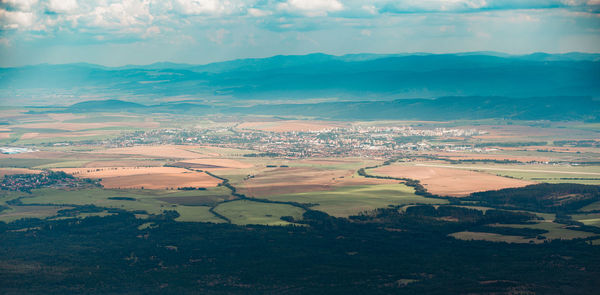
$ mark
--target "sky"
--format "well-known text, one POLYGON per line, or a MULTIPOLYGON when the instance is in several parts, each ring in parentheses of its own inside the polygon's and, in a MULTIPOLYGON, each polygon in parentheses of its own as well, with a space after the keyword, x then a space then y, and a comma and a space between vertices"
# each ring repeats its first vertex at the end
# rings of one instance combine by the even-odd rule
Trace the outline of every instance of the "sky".
POLYGON ((574 52, 600 52, 600 0, 373 0, 369 1, 347 0, 146 0, 0 0, 0 67, 47 63, 54 64, 84 62, 113 66, 132 64, 148 64, 163 61, 198 64, 241 58, 314 53, 319 52, 337 55, 357 53, 411 53, 415 52, 444 53, 483 51, 492 51, 516 54, 539 52, 557 53, 574 52))

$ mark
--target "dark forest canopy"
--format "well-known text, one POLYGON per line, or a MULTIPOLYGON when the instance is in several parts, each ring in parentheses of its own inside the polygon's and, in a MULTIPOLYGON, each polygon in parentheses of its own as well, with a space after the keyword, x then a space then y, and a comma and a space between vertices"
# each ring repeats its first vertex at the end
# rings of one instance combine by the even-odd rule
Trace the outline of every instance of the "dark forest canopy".
MULTIPOLYGON (((464 231, 523 236, 534 238, 547 232, 541 229, 498 227, 492 224, 527 224, 539 219, 535 214, 518 210, 491 209, 486 212, 452 205, 417 205, 401 210, 397 207, 382 208, 348 218, 336 218, 319 211, 308 210, 298 222, 304 226, 271 227, 265 226, 175 222, 176 212, 171 210, 142 221, 132 213, 110 208, 114 214, 105 217, 53 220, 25 219, 7 224, 0 222, 0 292, 8 294, 97 294, 114 293, 143 294, 181 294, 185 293, 218 294, 499 294, 525 293, 548 294, 594 294, 600 286, 600 247, 591 245, 587 239, 561 240, 546 240, 540 243, 517 244, 453 239, 449 234, 464 231)), ((536 199, 548 199, 558 194, 569 194, 568 198, 577 199, 579 195, 598 196, 598 186, 560 185, 534 185, 523 188, 477 193, 470 196, 494 207, 526 208, 530 205, 519 198, 524 195, 532 195, 536 199)), ((100 209, 93 206, 81 206, 62 213, 95 212, 100 209)), ((568 210, 572 204, 564 202, 550 207, 568 210)), ((584 230, 600 231, 595 227, 588 227, 584 230)))

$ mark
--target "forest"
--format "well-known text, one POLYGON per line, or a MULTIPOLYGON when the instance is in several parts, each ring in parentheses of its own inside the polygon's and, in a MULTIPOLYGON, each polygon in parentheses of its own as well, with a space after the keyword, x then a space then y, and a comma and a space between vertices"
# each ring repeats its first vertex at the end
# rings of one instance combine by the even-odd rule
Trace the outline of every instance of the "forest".
MULTIPOLYGON (((46 220, 26 219, 7 224, 0 222, 0 271, 0 285, 4 294, 124 293, 143 294, 159 293, 240 294, 408 294, 429 293, 433 294, 486 293, 501 291, 505 293, 592 294, 600 285, 600 248, 583 239, 546 241, 538 244, 514 244, 480 241, 463 241, 449 237, 450 233, 467 230, 536 237, 545 231, 537 229, 494 227, 489 223, 526 224, 540 219, 534 213, 490 208, 487 212, 448 205, 444 206, 419 205, 406 208, 392 207, 366 212, 350 218, 336 218, 319 211, 308 210, 294 227, 174 222, 177 212, 169 211, 140 221, 133 213, 112 209, 113 215, 80 219, 46 220)), ((531 206, 511 196, 547 191, 545 184, 502 193, 506 196, 502 207, 511 202, 514 206, 531 206)), ((598 187, 570 187, 557 188, 596 196, 598 187)), ((474 194, 472 198, 485 199, 500 192, 474 194)), ((98 209, 87 205, 73 210, 93 211, 98 209)))

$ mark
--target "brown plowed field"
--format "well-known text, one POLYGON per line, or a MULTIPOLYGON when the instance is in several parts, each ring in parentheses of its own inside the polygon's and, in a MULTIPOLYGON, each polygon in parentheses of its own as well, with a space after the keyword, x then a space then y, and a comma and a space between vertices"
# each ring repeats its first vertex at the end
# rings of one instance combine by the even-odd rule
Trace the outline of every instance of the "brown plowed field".
POLYGON ((180 158, 189 159, 215 156, 219 155, 212 153, 206 154, 190 151, 200 146, 186 146, 171 145, 149 146, 138 146, 119 148, 113 148, 102 150, 98 150, 90 153, 99 153, 113 155, 111 154, 120 155, 136 155, 142 157, 173 158, 180 158))
POLYGON ((370 173, 376 175, 415 179, 420 181, 430 193, 438 195, 460 197, 469 195, 471 193, 475 192, 525 186, 535 182, 532 182, 498 176, 486 173, 470 171, 468 170, 447 168, 415 166, 393 165, 389 165, 370 170, 370 173))
POLYGON ((258 197, 264 196, 295 193, 315 191, 322 191, 331 190, 336 187, 360 185, 377 184, 398 183, 398 180, 387 180, 361 177, 354 175, 354 170, 323 170, 308 168, 273 168, 275 169, 266 170, 244 181, 243 185, 241 190, 248 195, 258 197))
POLYGON ((0 178, 4 177, 5 175, 24 174, 37 174, 41 172, 41 170, 35 170, 23 168, 0 168, 0 178))
POLYGON ((183 168, 171 167, 106 167, 104 168, 69 168, 57 169, 73 175, 77 177, 102 179, 101 183, 107 188, 139 188, 143 187, 149 189, 162 189, 184 187, 213 187, 222 181, 201 172, 193 172, 183 168))

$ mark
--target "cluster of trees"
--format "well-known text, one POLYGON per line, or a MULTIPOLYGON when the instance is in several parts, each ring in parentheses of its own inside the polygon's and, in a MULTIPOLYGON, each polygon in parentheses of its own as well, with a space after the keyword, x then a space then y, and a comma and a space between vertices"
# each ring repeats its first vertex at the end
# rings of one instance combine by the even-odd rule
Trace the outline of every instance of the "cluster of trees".
POLYGON ((477 192, 469 195, 468 200, 476 201, 483 205, 501 208, 512 209, 522 209, 540 212, 559 213, 573 213, 577 210, 596 201, 600 201, 600 186, 594 185, 573 184, 567 183, 554 184, 542 183, 519 188, 510 188, 493 191, 477 192))
POLYGON ((186 191, 193 190, 206 190, 206 188, 200 187, 178 187, 177 190, 182 190, 186 191))

